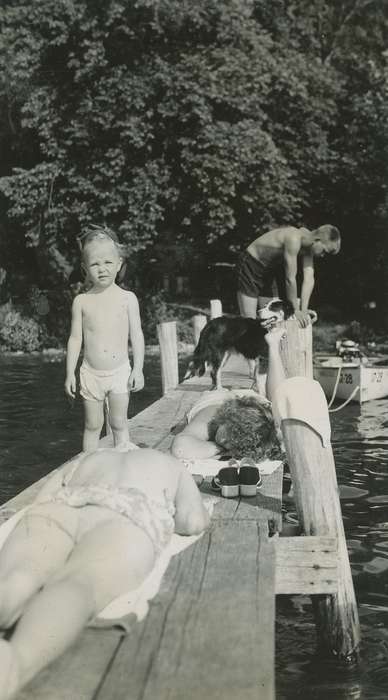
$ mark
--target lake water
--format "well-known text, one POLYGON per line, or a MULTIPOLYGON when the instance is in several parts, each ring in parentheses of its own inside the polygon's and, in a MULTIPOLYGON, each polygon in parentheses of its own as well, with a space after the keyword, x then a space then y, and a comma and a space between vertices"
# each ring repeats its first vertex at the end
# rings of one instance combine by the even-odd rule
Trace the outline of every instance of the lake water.
MULTIPOLYGON (((0 358, 0 503, 2 503, 81 450, 83 417, 81 399, 77 398, 72 407, 66 398, 63 389, 65 370, 64 360, 49 356, 39 357, 14 356, 0 358)), ((128 414, 130 418, 161 396, 162 391, 159 359, 157 355, 147 357, 145 364, 145 387, 143 391, 132 394, 128 414)))
MULTIPOLYGON (((366 403, 362 408, 352 404, 331 416, 333 432, 332 440, 339 483, 367 490, 369 494, 360 500, 343 501, 342 506, 362 627, 362 665, 355 671, 345 671, 314 656, 315 630, 309 597, 277 597, 277 700, 300 698, 307 700, 386 700, 388 694, 388 399, 366 403), (377 563, 387 567, 382 573, 374 574, 371 564, 376 557, 380 558, 377 563), (369 504, 367 497, 385 495, 387 499, 369 504)), ((64 363, 41 358, 20 356, 0 359, 0 504, 81 450, 82 406, 78 400, 71 409, 63 394, 64 363)), ((134 415, 161 396, 160 368, 158 356, 146 358, 145 369, 146 388, 131 396, 129 415, 134 415)), ((286 503, 285 512, 293 511, 293 503, 286 503)))

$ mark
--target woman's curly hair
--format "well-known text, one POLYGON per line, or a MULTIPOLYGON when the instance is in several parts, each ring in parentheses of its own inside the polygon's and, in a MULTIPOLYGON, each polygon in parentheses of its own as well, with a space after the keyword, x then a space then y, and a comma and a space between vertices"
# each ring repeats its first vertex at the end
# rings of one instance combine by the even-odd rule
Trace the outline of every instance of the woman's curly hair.
POLYGON ((282 457, 282 451, 272 413, 270 404, 258 401, 255 397, 237 397, 226 400, 218 409, 208 425, 209 440, 216 441, 216 435, 218 428, 222 426, 227 435, 228 453, 234 458, 250 457, 257 462, 265 458, 278 459, 282 457))

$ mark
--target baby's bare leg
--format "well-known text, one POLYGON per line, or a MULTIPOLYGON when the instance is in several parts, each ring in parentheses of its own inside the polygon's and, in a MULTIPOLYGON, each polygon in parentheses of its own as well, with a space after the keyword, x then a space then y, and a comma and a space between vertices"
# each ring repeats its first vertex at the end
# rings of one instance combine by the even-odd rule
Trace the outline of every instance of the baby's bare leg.
POLYGON ((109 408, 109 420, 113 435, 115 447, 127 445, 130 441, 128 427, 128 420, 127 416, 129 400, 129 393, 117 394, 110 392, 108 396, 109 408))
POLYGON ((84 418, 83 449, 85 451, 95 451, 98 447, 101 431, 103 426, 104 418, 103 401, 98 401, 83 399, 84 407, 84 418))

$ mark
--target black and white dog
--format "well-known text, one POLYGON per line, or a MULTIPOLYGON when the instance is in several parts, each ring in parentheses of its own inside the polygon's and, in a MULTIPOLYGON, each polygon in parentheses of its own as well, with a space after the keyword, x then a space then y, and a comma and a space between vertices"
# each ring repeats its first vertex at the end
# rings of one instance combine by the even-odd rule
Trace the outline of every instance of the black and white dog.
POLYGON ((201 376, 205 373, 207 364, 211 366, 211 375, 213 388, 222 389, 221 371, 227 360, 232 353, 240 353, 249 361, 253 361, 255 366, 254 377, 257 385, 258 365, 258 355, 266 353, 266 344, 264 338, 267 329, 279 322, 290 318, 294 313, 293 305, 288 301, 274 298, 258 312, 259 318, 255 319, 238 316, 232 317, 220 317, 210 320, 201 332, 199 340, 184 379, 197 375, 201 376))

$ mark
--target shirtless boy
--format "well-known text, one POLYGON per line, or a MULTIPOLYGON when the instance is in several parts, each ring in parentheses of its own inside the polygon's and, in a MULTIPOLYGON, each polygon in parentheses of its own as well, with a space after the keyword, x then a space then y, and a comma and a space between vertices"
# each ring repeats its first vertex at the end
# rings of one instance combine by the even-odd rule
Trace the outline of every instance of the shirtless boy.
POLYGON ((237 293, 240 312, 241 316, 256 318, 257 304, 264 305, 272 295, 271 285, 280 272, 284 278, 286 298, 294 305, 295 315, 303 328, 311 321, 308 312, 309 301, 314 287, 314 258, 339 253, 341 242, 340 233, 336 227, 329 225, 324 225, 312 231, 305 228, 298 228, 290 226, 278 228, 261 235, 250 244, 246 250, 241 254, 237 270, 237 293), (301 259, 303 268, 303 279, 300 296, 300 310, 297 301, 298 295, 296 278, 298 266, 298 259, 301 259))
POLYGON ((80 370, 81 395, 83 399, 85 420, 83 439, 83 451, 91 451, 97 449, 104 418, 104 399, 108 397, 109 411, 109 421, 112 429, 115 446, 130 447, 127 420, 129 391, 140 391, 143 387, 144 339, 141 324, 137 297, 133 292, 124 290, 116 285, 115 280, 122 264, 119 245, 115 235, 106 228, 94 227, 84 238, 82 250, 82 263, 91 287, 88 291, 75 297, 72 308, 71 330, 67 348, 65 391, 70 398, 75 398, 76 386, 75 371, 80 352, 83 344, 83 360, 80 370), (128 356, 128 337, 131 341, 133 356, 133 368, 131 368, 128 356))

